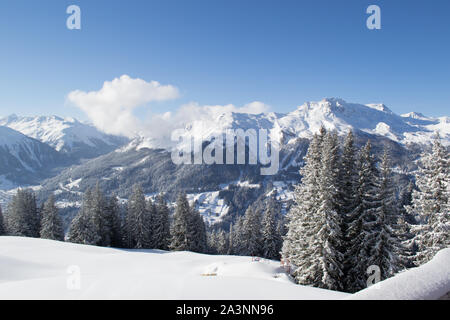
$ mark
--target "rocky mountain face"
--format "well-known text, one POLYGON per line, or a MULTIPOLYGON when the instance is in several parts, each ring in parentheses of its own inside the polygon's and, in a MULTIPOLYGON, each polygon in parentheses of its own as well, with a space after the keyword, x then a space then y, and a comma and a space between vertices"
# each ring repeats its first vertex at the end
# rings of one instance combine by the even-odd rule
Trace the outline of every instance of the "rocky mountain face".
POLYGON ((67 158, 46 144, 22 134, 8 127, 0 126, 0 187, 7 187, 8 185, 19 184, 27 185, 39 183, 44 178, 48 177, 53 170, 58 167, 67 163, 67 158))

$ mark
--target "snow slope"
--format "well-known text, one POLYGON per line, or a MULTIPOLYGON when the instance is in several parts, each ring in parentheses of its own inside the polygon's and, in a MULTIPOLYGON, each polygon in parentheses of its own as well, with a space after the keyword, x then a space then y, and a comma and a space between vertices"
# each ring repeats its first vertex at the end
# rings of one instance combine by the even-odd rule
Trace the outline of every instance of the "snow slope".
POLYGON ((416 268, 400 273, 393 277, 359 292, 349 297, 349 299, 368 300, 377 300, 381 299, 390 300, 435 300, 443 297, 450 292, 450 247, 441 251, 428 263, 416 268))
POLYGON ((213 256, 182 252, 171 253, 154 250, 123 250, 95 247, 38 239, 7 237, 0 237, 0 299, 183 299, 205 300, 212 299, 336 299, 346 298, 347 294, 320 289, 295 285, 281 272, 278 262, 272 261, 252 262, 251 257, 221 256, 213 256), (78 270, 80 271, 80 290, 74 290, 77 281, 72 281, 78 270))

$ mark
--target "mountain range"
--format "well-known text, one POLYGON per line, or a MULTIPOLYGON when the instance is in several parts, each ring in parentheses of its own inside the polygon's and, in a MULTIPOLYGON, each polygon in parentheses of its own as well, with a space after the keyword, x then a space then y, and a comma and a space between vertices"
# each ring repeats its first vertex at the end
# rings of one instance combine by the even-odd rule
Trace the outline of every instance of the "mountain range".
POLYGON ((0 202, 7 202, 6 190, 18 186, 39 185, 39 195, 43 200, 51 193, 56 194, 59 207, 67 209, 69 220, 74 208, 80 206, 81 193, 98 182, 107 193, 115 193, 125 201, 134 183, 140 183, 149 197, 164 191, 171 201, 179 191, 186 192, 192 201, 202 199, 208 203, 198 204, 208 221, 220 222, 244 211, 247 206, 257 199, 275 191, 280 199, 284 199, 287 207, 292 199, 292 186, 299 181, 299 169, 311 138, 322 126, 343 136, 350 130, 354 131, 357 144, 361 145, 370 138, 377 152, 387 144, 391 147, 395 168, 406 177, 415 167, 414 161, 423 149, 429 147, 435 132, 439 132, 444 145, 450 146, 450 117, 430 118, 418 113, 398 115, 382 104, 363 104, 348 103, 341 99, 331 98, 316 102, 306 102, 290 113, 266 113, 258 114, 223 112, 210 112, 199 116, 197 120, 177 124, 186 135, 208 139, 223 133, 228 129, 268 129, 271 140, 276 140, 280 145, 280 170, 276 175, 265 177, 260 175, 259 165, 175 165, 171 160, 171 151, 177 148, 176 142, 170 140, 170 135, 156 132, 148 136, 141 136, 131 139, 104 134, 93 126, 71 118, 49 117, 21 117, 14 115, 0 119, 0 190, 0 202))

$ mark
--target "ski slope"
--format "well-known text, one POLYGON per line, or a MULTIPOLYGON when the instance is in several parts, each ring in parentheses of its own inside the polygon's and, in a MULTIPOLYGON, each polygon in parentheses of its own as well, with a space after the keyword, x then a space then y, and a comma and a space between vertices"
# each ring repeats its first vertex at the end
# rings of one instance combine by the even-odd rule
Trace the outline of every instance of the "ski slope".
POLYGON ((348 294, 295 285, 281 270, 278 262, 268 261, 252 262, 252 257, 214 256, 183 252, 168 252, 153 250, 123 250, 88 246, 38 239, 10 237, 0 237, 0 299, 190 299, 197 300, 220 299, 247 300, 251 299, 266 300, 289 299, 343 299, 348 294), (76 284, 80 284, 79 291, 76 284))

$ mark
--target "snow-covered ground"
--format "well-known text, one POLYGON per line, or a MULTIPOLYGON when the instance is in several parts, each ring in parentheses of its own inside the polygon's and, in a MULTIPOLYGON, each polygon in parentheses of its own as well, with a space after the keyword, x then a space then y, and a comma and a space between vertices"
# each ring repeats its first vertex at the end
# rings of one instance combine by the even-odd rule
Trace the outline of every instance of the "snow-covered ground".
POLYGON ((393 277, 359 292, 349 297, 350 299, 371 300, 378 300, 382 299, 391 300, 434 300, 442 298, 450 293, 450 248, 441 251, 429 262, 419 267, 400 273, 393 277))
POLYGON ((8 237, 0 237, 0 299, 180 299, 203 300, 260 300, 345 299, 440 299, 450 293, 450 248, 439 252, 433 260, 423 266, 409 270, 353 295, 327 290, 296 285, 288 277, 280 267, 279 262, 266 260, 255 262, 249 257, 203 255, 189 252, 168 252, 156 250, 124 250, 89 246, 39 239, 8 237))
POLYGON ((0 237, 0 299, 180 299, 192 299, 196 300, 221 299, 245 300, 252 299, 270 300, 283 299, 343 299, 347 294, 320 289, 295 285, 281 270, 278 262, 265 260, 253 263, 251 257, 221 256, 214 256, 183 252, 166 252, 154 250, 121 250, 88 246, 38 239, 10 237, 0 237), (81 288, 76 290, 79 283, 81 288))

